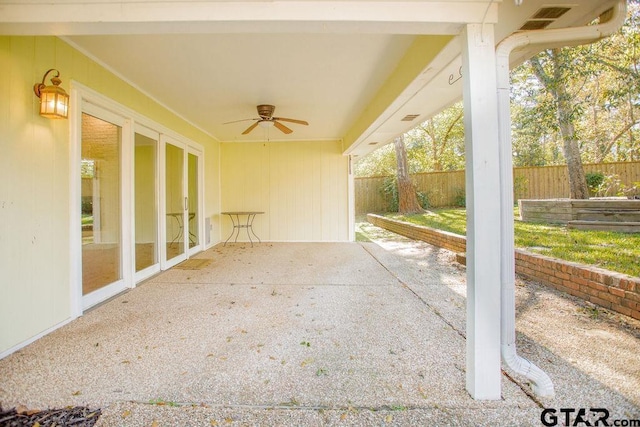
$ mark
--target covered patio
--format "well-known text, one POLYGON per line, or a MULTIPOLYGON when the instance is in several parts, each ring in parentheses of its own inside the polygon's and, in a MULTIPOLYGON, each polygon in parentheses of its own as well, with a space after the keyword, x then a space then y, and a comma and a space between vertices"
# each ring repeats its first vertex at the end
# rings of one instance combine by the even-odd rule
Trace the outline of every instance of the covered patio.
POLYGON ((481 402, 473 399, 465 389, 465 272, 451 252, 367 226, 363 231, 374 241, 358 243, 277 243, 218 245, 196 256, 185 265, 168 270, 85 314, 84 316, 0 361, 0 401, 5 408, 20 404, 39 409, 80 404, 103 410, 98 426, 141 425, 540 425, 542 406, 558 408, 602 407, 611 411, 611 419, 640 418, 640 396, 638 324, 628 324, 613 316, 594 319, 578 302, 532 283, 518 285, 518 343, 527 359, 546 365, 558 389, 556 398, 542 401, 532 396, 522 378, 505 371, 502 376, 502 400, 481 402), (574 333, 576 329, 589 330, 589 346, 574 333))
MULTIPOLYGON (((200 378, 225 378, 225 361, 242 358, 228 373, 225 390, 251 390, 238 367, 246 365, 262 389, 275 390, 267 400, 225 398, 234 405, 271 405, 289 401, 311 405, 350 405, 355 390, 364 408, 382 390, 395 387, 395 377, 361 371, 377 381, 363 393, 364 383, 349 381, 349 369, 364 369, 366 357, 383 366, 419 366, 421 375, 448 379, 420 384, 428 399, 501 400, 503 364, 529 377, 534 392, 547 398, 555 393, 543 359, 541 368, 518 356, 515 349, 511 156, 508 69, 546 47, 597 41, 617 30, 625 17, 625 0, 561 1, 551 7, 542 0, 300 1, 6 1, 0 12, 0 64, 7 75, 0 83, 7 100, 0 105, 0 215, 0 258, 4 262, 0 279, 0 357, 5 367, 37 348, 71 357, 66 344, 48 338, 87 324, 87 341, 97 358, 105 345, 91 333, 101 333, 122 344, 111 349, 122 360, 69 361, 56 364, 79 374, 62 377, 100 383, 81 368, 105 363, 111 370, 104 376, 142 385, 141 377, 161 381, 166 352, 129 379, 123 372, 146 358, 142 352, 155 346, 186 351, 174 357, 182 363, 203 355, 216 364, 208 368, 211 376, 194 374, 186 391, 156 398, 195 401, 211 386, 200 378), (373 262, 366 246, 346 244, 354 239, 353 163, 460 99, 464 101, 466 147, 467 259, 466 283, 453 290, 467 293, 466 312, 455 306, 456 315, 442 324, 434 301, 458 295, 427 267, 414 277, 439 297, 406 292, 392 272, 373 262), (233 227, 223 212, 264 212, 253 224, 263 241, 247 258, 219 245, 233 227), (286 379, 292 366, 310 369, 313 379, 335 388, 319 388, 315 398, 277 395, 291 385, 268 378, 270 363, 280 363, 286 379), (52 120, 41 114, 40 88, 58 74, 70 96, 59 112, 68 119, 52 120), (287 245, 260 256, 260 251, 294 242, 306 242, 317 269, 287 245), (170 270, 186 259, 212 258, 204 271, 170 270), (344 351, 339 361, 304 352, 331 345, 344 351), (255 292, 260 316, 242 327, 251 316, 239 309, 255 292), (114 252, 109 275, 92 268, 107 258, 94 250, 114 252), (280 360, 272 341, 298 355, 293 362, 280 360), (142 339, 158 322, 163 326, 153 345, 142 339), (189 304, 207 302, 217 310, 190 310, 189 304), (373 354, 345 352, 360 343, 373 354), (250 359, 248 351, 263 356, 268 351, 275 360, 250 359), (314 328, 325 321, 336 327, 321 333, 314 328), (125 295, 95 310, 89 310, 124 291, 125 295), (329 381, 331 373, 345 376, 343 382, 329 381), (201 326, 207 334, 189 342, 201 326), (130 320, 143 321, 128 333, 130 320), (431 365, 430 359, 446 361, 446 366, 431 365), (234 352, 228 351, 239 341, 245 346, 234 352), (363 315, 377 313, 373 324, 363 315), (112 309, 108 322, 98 319, 112 309), (393 362, 403 352, 407 360, 393 362)), ((7 402, 39 395, 6 386, 7 402)), ((105 387, 97 396, 74 386, 77 398, 103 403, 105 387)), ((47 377, 42 360, 25 370, 47 377)), ((141 391, 125 401, 154 399, 141 391)), ((184 383, 169 375, 168 387, 184 383)), ((50 379, 57 389, 67 380, 50 379)))

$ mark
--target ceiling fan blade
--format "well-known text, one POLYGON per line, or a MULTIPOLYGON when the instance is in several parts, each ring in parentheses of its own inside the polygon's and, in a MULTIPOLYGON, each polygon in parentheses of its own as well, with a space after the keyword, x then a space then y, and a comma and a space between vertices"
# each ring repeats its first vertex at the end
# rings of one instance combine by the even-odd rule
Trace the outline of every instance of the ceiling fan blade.
POLYGON ((275 127, 279 129, 281 131, 286 134, 289 134, 293 132, 292 129, 291 129, 280 123, 274 119, 273 122, 275 127))
POLYGON ((278 117, 274 117, 273 120, 277 120, 294 123, 304 125, 308 125, 309 123, 305 121, 295 119, 278 117))
POLYGON ((253 124, 243 132, 242 131, 242 135, 245 135, 249 133, 255 128, 257 127, 259 122, 257 121, 253 124))
POLYGON ((256 118, 247 118, 249 119, 244 119, 233 121, 223 123, 224 125, 229 124, 241 122, 253 120, 260 120, 256 118))

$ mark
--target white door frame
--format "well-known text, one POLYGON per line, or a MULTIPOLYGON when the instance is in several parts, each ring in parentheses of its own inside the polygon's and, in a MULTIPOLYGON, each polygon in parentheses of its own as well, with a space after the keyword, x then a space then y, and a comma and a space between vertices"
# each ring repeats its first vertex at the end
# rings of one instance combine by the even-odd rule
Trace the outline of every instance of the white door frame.
MULTIPOLYGON (((130 253, 131 249, 131 226, 127 216, 131 209, 131 187, 125 184, 131 182, 130 157, 127 153, 131 148, 131 120, 83 97, 77 105, 81 105, 77 112, 72 118, 77 129, 71 142, 72 162, 72 178, 79 186, 81 181, 81 172, 80 168, 82 144, 82 114, 85 113, 118 126, 121 128, 121 140, 119 160, 120 164, 120 239, 121 275, 120 279, 86 295, 83 295, 82 284, 82 243, 80 232, 72 241, 72 258, 76 258, 76 270, 72 271, 73 287, 78 296, 76 302, 76 312, 82 312, 111 297, 133 285, 130 253)), ((72 192, 71 197, 74 207, 71 212, 77 211, 72 225, 72 229, 80 229, 80 212, 81 190, 72 192)))
POLYGON ((167 232, 168 213, 166 207, 166 193, 167 189, 166 182, 166 162, 167 164, 166 153, 167 145, 171 145, 180 149, 183 153, 182 161, 183 165, 182 170, 183 181, 181 198, 185 197, 186 184, 183 182, 186 178, 186 144, 165 134, 160 135, 160 195, 159 203, 160 209, 160 232, 162 248, 160 257, 161 261, 161 269, 165 270, 187 259, 187 249, 188 241, 185 242, 185 230, 184 221, 186 217, 183 203, 181 203, 182 213, 182 253, 170 259, 167 258, 167 253, 166 246, 168 237, 167 232))
POLYGON ((70 302, 73 318, 81 316, 86 309, 128 288, 133 288, 139 282, 162 270, 169 268, 176 263, 167 263, 165 250, 159 250, 159 265, 150 270, 145 269, 143 274, 136 275, 134 260, 135 228, 134 191, 134 133, 150 132, 158 138, 156 182, 156 194, 158 222, 158 244, 165 242, 166 224, 166 211, 164 194, 165 164, 165 144, 167 140, 184 150, 184 172, 186 181, 187 153, 198 155, 198 211, 199 244, 189 249, 187 240, 183 259, 203 250, 204 210, 204 149, 201 145, 146 117, 77 82, 72 80, 70 89, 71 105, 78 106, 70 109, 69 122, 70 144, 70 185, 69 211, 70 231, 70 302), (81 128, 83 111, 122 126, 121 171, 121 241, 123 254, 122 261, 122 280, 117 282, 117 286, 109 285, 97 291, 85 305, 82 293, 82 256, 81 213, 79 208, 81 204, 81 128))
POLYGON ((183 175, 182 196, 184 201, 182 214, 183 234, 182 239, 183 249, 183 253, 171 259, 167 259, 165 246, 161 252, 161 269, 165 270, 172 267, 203 250, 203 239, 202 232, 204 228, 204 172, 203 170, 204 164, 202 147, 197 144, 175 138, 165 134, 160 134, 160 180, 160 197, 159 201, 160 211, 160 227, 161 242, 166 246, 167 238, 166 232, 167 228, 166 195, 166 145, 169 144, 183 150, 183 175), (198 232, 198 244, 189 249, 188 190, 188 158, 189 154, 196 155, 198 160, 198 207, 198 220, 195 224, 198 232))
MULTIPOLYGON (((136 122, 133 128, 133 134, 132 171, 132 179, 135 179, 135 134, 139 134, 154 140, 156 142, 154 159, 155 163, 154 180, 155 180, 154 191, 156 226, 155 234, 156 242, 157 259, 154 264, 140 271, 135 271, 135 257, 136 231, 135 227, 136 223, 135 206, 135 191, 132 191, 132 202, 133 211, 131 216, 132 230, 132 241, 134 246, 132 252, 132 262, 136 284, 156 274, 160 271, 161 242, 160 237, 160 207, 159 203, 160 185, 159 183, 160 179, 160 133, 148 127, 136 122)), ((134 189, 136 183, 132 183, 134 189)))
MULTIPOLYGON (((198 192, 197 209, 198 213, 196 216, 197 220, 194 224, 197 232, 195 233, 198 237, 198 243, 194 247, 190 248, 187 240, 187 253, 189 257, 203 250, 204 248, 204 233, 205 229, 204 222, 204 168, 204 158, 203 151, 192 145, 188 145, 186 152, 186 168, 185 172, 188 173, 188 157, 190 154, 196 156, 197 160, 197 194, 198 192)), ((188 226, 189 224, 188 220, 185 227, 187 230, 187 235, 189 232, 188 226)), ((188 187, 185 189, 185 194, 189 194, 188 187)), ((188 179, 186 179, 184 183, 188 186, 188 179)))

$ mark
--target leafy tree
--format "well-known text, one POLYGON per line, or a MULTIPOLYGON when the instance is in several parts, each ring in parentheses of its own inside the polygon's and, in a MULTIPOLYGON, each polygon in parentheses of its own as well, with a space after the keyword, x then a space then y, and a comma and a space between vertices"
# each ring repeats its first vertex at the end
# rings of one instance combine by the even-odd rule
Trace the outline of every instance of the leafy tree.
POLYGON ((359 177, 387 176, 395 173, 396 165, 395 153, 393 144, 388 144, 370 153, 366 156, 358 160, 355 165, 354 170, 355 175, 359 177))
POLYGON ((584 141, 591 141, 591 144, 585 144, 583 151, 587 160, 594 162, 635 160, 639 159, 638 134, 638 125, 640 121, 640 71, 640 3, 631 1, 628 6, 629 13, 625 24, 620 31, 594 45, 587 45, 576 48, 580 56, 584 58, 585 67, 591 70, 596 78, 590 79, 585 85, 588 109, 583 122, 584 141))
MULTIPOLYGON (((457 170, 464 169, 464 132, 462 119, 463 109, 461 103, 457 103, 417 126, 403 135, 407 157, 409 173, 457 170)), ((356 176, 378 176, 395 174, 396 164, 395 149, 391 143, 378 149, 356 163, 355 172, 356 176)))
POLYGON ((457 103, 415 127, 405 135, 410 155, 420 171, 433 171, 456 170, 464 168, 464 147, 463 108, 461 103, 457 103))
POLYGON ((576 103, 569 87, 572 74, 576 72, 572 67, 573 58, 571 49, 565 48, 555 48, 541 53, 529 60, 534 73, 546 91, 552 96, 557 117, 557 121, 563 141, 563 149, 568 169, 570 195, 571 199, 589 199, 589 194, 580 154, 580 150, 576 128, 576 117, 580 112, 580 105, 576 103))
POLYGON ((572 144, 570 124, 573 128, 573 139, 580 152, 581 160, 591 162, 616 161, 627 161, 640 159, 639 135, 640 127, 640 76, 638 72, 640 63, 640 4, 630 1, 627 21, 620 31, 612 36, 594 44, 545 51, 511 72, 514 164, 518 166, 561 164, 567 161, 564 151, 566 143, 572 144), (561 102, 566 111, 562 112, 558 109, 561 102), (562 79, 563 86, 558 88, 558 78, 562 79), (561 115, 565 123, 561 125, 561 115))

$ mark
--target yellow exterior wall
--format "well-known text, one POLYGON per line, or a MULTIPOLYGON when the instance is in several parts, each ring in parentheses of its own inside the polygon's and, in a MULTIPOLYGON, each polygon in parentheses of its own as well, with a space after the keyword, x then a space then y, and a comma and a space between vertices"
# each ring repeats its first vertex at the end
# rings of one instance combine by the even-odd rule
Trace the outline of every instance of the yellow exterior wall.
MULTIPOLYGON (((222 211, 264 211, 264 215, 257 215, 254 224, 254 230, 261 239, 267 241, 348 241, 348 158, 341 154, 341 143, 337 141, 317 142, 221 143, 221 175, 222 211)), ((223 241, 231 232, 231 221, 224 215, 222 221, 223 241)), ((247 241, 246 232, 242 229, 238 240, 247 241)))
MULTIPOLYGON (((213 217, 219 210, 219 190, 218 173, 219 143, 167 110, 61 40, 54 37, 2 37, 0 41, 0 67, 4 75, 0 82, 0 92, 5 94, 0 102, 0 354, 71 318, 69 213, 70 205, 70 154, 69 121, 44 119, 38 115, 38 102, 32 88, 49 68, 56 68, 61 72, 62 86, 69 92, 72 79, 202 145, 205 149, 206 185, 205 215, 213 217)), ((220 233, 215 229, 211 240, 217 241, 220 233)))
MULTIPOLYGON (((219 218, 219 213, 221 209, 220 198, 220 174, 220 143, 214 143, 212 148, 205 149, 204 158, 204 171, 205 191, 206 191, 204 203, 205 215, 211 219, 211 228, 210 232, 211 240, 211 244, 217 243, 220 239, 222 235, 219 218)), ((205 242, 205 238, 207 230, 203 230, 203 236, 201 236, 201 241, 205 242)))

